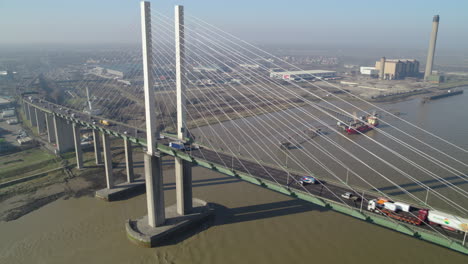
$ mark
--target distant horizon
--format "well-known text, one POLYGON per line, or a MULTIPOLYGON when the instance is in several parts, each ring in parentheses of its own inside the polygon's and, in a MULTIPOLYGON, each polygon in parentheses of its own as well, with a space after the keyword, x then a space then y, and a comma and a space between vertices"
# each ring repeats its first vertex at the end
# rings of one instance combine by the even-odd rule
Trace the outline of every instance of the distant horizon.
MULTIPOLYGON (((396 0, 393 5, 376 5, 375 1, 363 0, 358 3, 345 1, 331 0, 324 2, 314 2, 303 0, 294 0, 287 3, 263 0, 253 1, 240 0, 229 2, 210 0, 200 2, 171 0, 162 2, 152 1, 153 15, 173 17, 173 8, 175 4, 185 5, 186 23, 188 27, 194 22, 191 16, 195 16, 251 43, 258 45, 332 45, 336 44, 353 45, 372 45, 376 47, 419 48, 427 48, 431 29, 432 17, 440 14, 440 23, 437 50, 468 48, 468 34, 460 34, 468 31, 468 17, 465 12, 468 8, 468 1, 456 1, 420 0, 410 1, 396 0)), ((75 1, 44 0, 40 1, 25 0, 20 2, 12 1, 0 3, 0 10, 4 11, 0 16, 0 22, 3 26, 0 46, 28 44, 33 45, 105 45, 109 43, 117 43, 121 45, 138 45, 140 19, 139 15, 139 1, 123 1, 118 4, 110 0, 93 1, 89 0, 75 1)))

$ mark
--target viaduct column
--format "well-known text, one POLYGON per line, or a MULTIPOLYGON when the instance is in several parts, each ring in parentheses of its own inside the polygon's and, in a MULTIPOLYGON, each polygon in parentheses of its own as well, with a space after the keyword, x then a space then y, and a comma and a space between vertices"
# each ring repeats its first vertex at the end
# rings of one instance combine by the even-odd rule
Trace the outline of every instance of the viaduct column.
POLYGON ((73 134, 75 150, 77 162, 77 167, 78 169, 82 169, 83 167, 83 155, 81 145, 81 134, 80 127, 76 124, 75 123, 72 125, 73 129, 73 134))
POLYGON ((53 119, 51 114, 45 113, 46 129, 47 129, 48 141, 50 143, 55 142, 55 131, 53 119))
POLYGON ((114 186, 114 183, 112 167, 112 156, 110 147, 110 139, 108 134, 104 133, 102 133, 103 148, 104 156, 104 163, 106 175, 107 188, 111 190, 114 186))
POLYGON ((35 113, 35 107, 34 107, 30 105, 28 105, 29 107, 28 106, 29 116, 30 118, 29 119, 31 122, 31 126, 35 126, 37 125, 37 121, 35 113))
POLYGON ((30 120, 30 118, 29 105, 23 98, 23 108, 25 116, 27 120, 30 120))
POLYGON ((143 71, 144 75, 145 114, 147 138, 147 151, 144 155, 145 176, 148 214, 148 225, 152 227, 162 226, 165 222, 165 209, 163 183, 162 165, 160 153, 156 153, 156 141, 159 137, 159 133, 154 114, 154 102, 153 81, 151 72, 152 68, 152 45, 151 22, 150 2, 141 2, 141 18, 142 40, 143 71))
POLYGON ((35 114, 36 122, 38 130, 38 134, 42 133, 40 132, 45 132, 46 130, 45 118, 44 115, 46 114, 39 109, 35 108, 35 114))
MULTIPOLYGON (((180 141, 185 142, 187 136, 186 115, 186 83, 184 78, 185 76, 185 51, 184 28, 184 21, 183 6, 177 5, 179 6, 175 6, 175 35, 176 67, 176 85, 177 107, 177 136, 180 141)), ((177 157, 176 156, 175 161, 176 193, 177 207, 177 214, 183 215, 187 214, 192 210, 192 168, 191 163, 177 157)))
POLYGON ((61 118, 54 115, 53 117, 57 149, 58 153, 63 153, 72 150, 74 147, 73 134, 73 130, 72 125, 67 123, 67 121, 61 118))
POLYGON ((99 131, 93 129, 93 137, 95 156, 95 160, 97 165, 98 165, 102 164, 101 147, 101 145, 99 131))
POLYGON ((132 146, 131 141, 127 140, 129 139, 124 139, 125 156, 126 164, 127 182, 129 182, 130 183, 134 181, 134 169, 133 165, 132 146))

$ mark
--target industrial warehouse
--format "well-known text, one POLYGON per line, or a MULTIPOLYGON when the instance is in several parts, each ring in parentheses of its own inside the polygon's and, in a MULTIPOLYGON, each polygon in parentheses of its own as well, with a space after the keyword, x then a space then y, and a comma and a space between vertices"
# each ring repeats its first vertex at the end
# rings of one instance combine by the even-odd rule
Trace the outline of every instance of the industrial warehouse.
POLYGON ((387 59, 383 56, 382 59, 376 62, 375 69, 379 69, 379 75, 380 79, 386 80, 403 79, 406 77, 418 77, 419 73, 419 61, 412 59, 387 59))
POLYGON ((293 71, 275 72, 271 72, 270 74, 270 78, 279 79, 286 81, 295 81, 310 80, 326 78, 332 78, 336 77, 336 72, 334 71, 318 70, 306 70, 302 71, 293 71))

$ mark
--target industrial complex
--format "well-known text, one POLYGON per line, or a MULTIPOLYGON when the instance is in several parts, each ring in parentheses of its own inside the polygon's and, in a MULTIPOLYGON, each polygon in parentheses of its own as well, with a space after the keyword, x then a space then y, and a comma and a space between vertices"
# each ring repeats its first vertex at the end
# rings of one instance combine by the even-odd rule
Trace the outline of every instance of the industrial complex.
POLYGON ((287 81, 293 81, 310 80, 326 78, 331 78, 336 77, 336 72, 334 71, 318 70, 307 70, 303 71, 291 71, 275 72, 271 72, 270 74, 270 78, 279 79, 287 81))
MULTIPOLYGON (((360 75, 366 75, 383 80, 399 80, 404 79, 407 77, 420 77, 419 67, 420 63, 415 59, 388 59, 383 57, 375 63, 375 67, 360 67, 360 75)), ((442 81, 443 77, 439 75, 434 75, 432 70, 433 66, 439 21, 439 15, 435 15, 433 18, 432 30, 430 39, 426 64, 424 75, 424 81, 437 82, 437 83, 442 81)))
POLYGON ((375 69, 379 69, 379 78, 383 80, 403 79, 406 77, 418 77, 419 73, 419 62, 414 59, 387 59, 384 57, 379 61, 377 61, 375 65, 375 69))

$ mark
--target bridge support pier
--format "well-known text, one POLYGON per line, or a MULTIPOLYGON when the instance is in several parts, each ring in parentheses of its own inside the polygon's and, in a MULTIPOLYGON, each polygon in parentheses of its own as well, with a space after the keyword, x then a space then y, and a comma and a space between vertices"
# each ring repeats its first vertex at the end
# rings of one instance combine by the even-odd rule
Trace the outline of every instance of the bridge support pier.
POLYGON ((31 122, 31 126, 35 126, 37 125, 37 121, 35 113, 35 110, 36 108, 30 105, 29 104, 29 108, 28 110, 30 119, 29 117, 29 119, 31 122))
POLYGON ((43 113, 45 114, 45 119, 47 132, 48 140, 49 143, 55 142, 55 131, 54 126, 53 119, 51 115, 47 113, 43 113))
POLYGON ((124 139, 125 157, 126 162, 126 166, 127 182, 130 183, 134 182, 134 169, 132 151, 132 146, 131 141, 127 140, 129 139, 124 139))
POLYGON ((23 100, 23 109, 25 116, 27 120, 30 120, 30 115, 29 104, 27 103, 23 100))
POLYGON ((80 128, 77 124, 73 124, 72 126, 73 128, 73 133, 75 150, 77 163, 77 167, 78 169, 82 169, 84 167, 83 164, 83 154, 81 146, 81 133, 80 128))
POLYGON ((151 227, 156 227, 164 225, 165 221, 165 208, 164 193, 163 182, 162 161, 162 157, 155 156, 145 153, 144 156, 145 178, 146 186, 147 203, 148 217, 148 225, 151 227))
POLYGON ((103 148, 104 156, 104 163, 106 175, 106 179, 107 187, 108 189, 112 189, 114 187, 114 183, 112 167, 112 155, 110 147, 110 139, 108 134, 102 133, 103 148))
POLYGON ((175 171, 176 189, 177 211, 178 215, 184 215, 189 214, 192 210, 192 164, 189 162, 182 159, 175 157, 175 171))
POLYGON ((40 110, 36 108, 35 109, 35 116, 38 130, 38 134, 39 134, 46 131, 45 114, 45 113, 40 110))
POLYGON ((61 118, 54 115, 53 117, 55 133, 56 138, 57 152, 59 153, 63 153, 71 150, 74 148, 74 144, 73 135, 72 137, 73 130, 72 125, 67 123, 67 121, 61 118))
POLYGON ((93 129, 93 139, 94 145, 95 159, 96 165, 100 165, 104 162, 102 162, 101 147, 101 141, 99 131, 93 129))
MULTIPOLYGON (((148 247, 154 246, 167 238, 199 224, 201 222, 212 216, 212 212, 206 202, 197 200, 197 206, 196 211, 190 215, 185 215, 181 216, 177 212, 178 204, 165 208, 164 197, 163 180, 161 156, 157 149, 157 141, 159 137, 159 132, 156 120, 154 114, 154 101, 152 73, 152 47, 150 2, 141 2, 142 47, 143 63, 146 125, 147 141, 147 151, 144 155, 146 188, 148 215, 135 221, 127 220, 126 225, 127 234, 133 242, 148 247)), ((180 174, 180 182, 184 183, 184 175, 190 175, 182 171, 192 172, 189 170, 182 170, 180 174)), ((176 18, 182 9, 182 6, 176 6, 176 18)), ((182 77, 179 70, 178 78, 182 77)), ((186 209, 188 203, 183 203, 186 209)), ((177 188, 184 194, 181 188, 177 188)), ((182 25, 178 23, 179 28, 182 25)), ((182 162, 180 166, 184 167, 182 162)))
POLYGON ((172 238, 190 230, 199 227, 202 223, 211 222, 214 215, 214 211, 209 204, 204 201, 198 199, 194 199, 189 203, 194 205, 192 212, 181 216, 177 211, 177 203, 166 208, 164 204, 163 178, 161 157, 151 155, 144 153, 145 165, 146 189, 147 198, 148 214, 137 220, 127 220, 125 225, 128 237, 130 237, 132 242, 145 247, 155 247, 165 242, 168 238, 172 238))
MULTIPOLYGON (((134 196, 145 192, 145 179, 134 179, 132 148, 131 142, 127 139, 124 140, 126 165, 127 177, 127 182, 119 184, 113 184, 113 179, 110 148, 110 141, 104 137, 110 137, 106 134, 103 134, 104 158, 104 162, 106 173, 107 188, 96 191, 95 197, 108 201, 112 201, 119 200, 134 196)), ((96 162, 100 157, 99 142, 99 131, 93 131, 95 139, 95 146, 96 162)))

